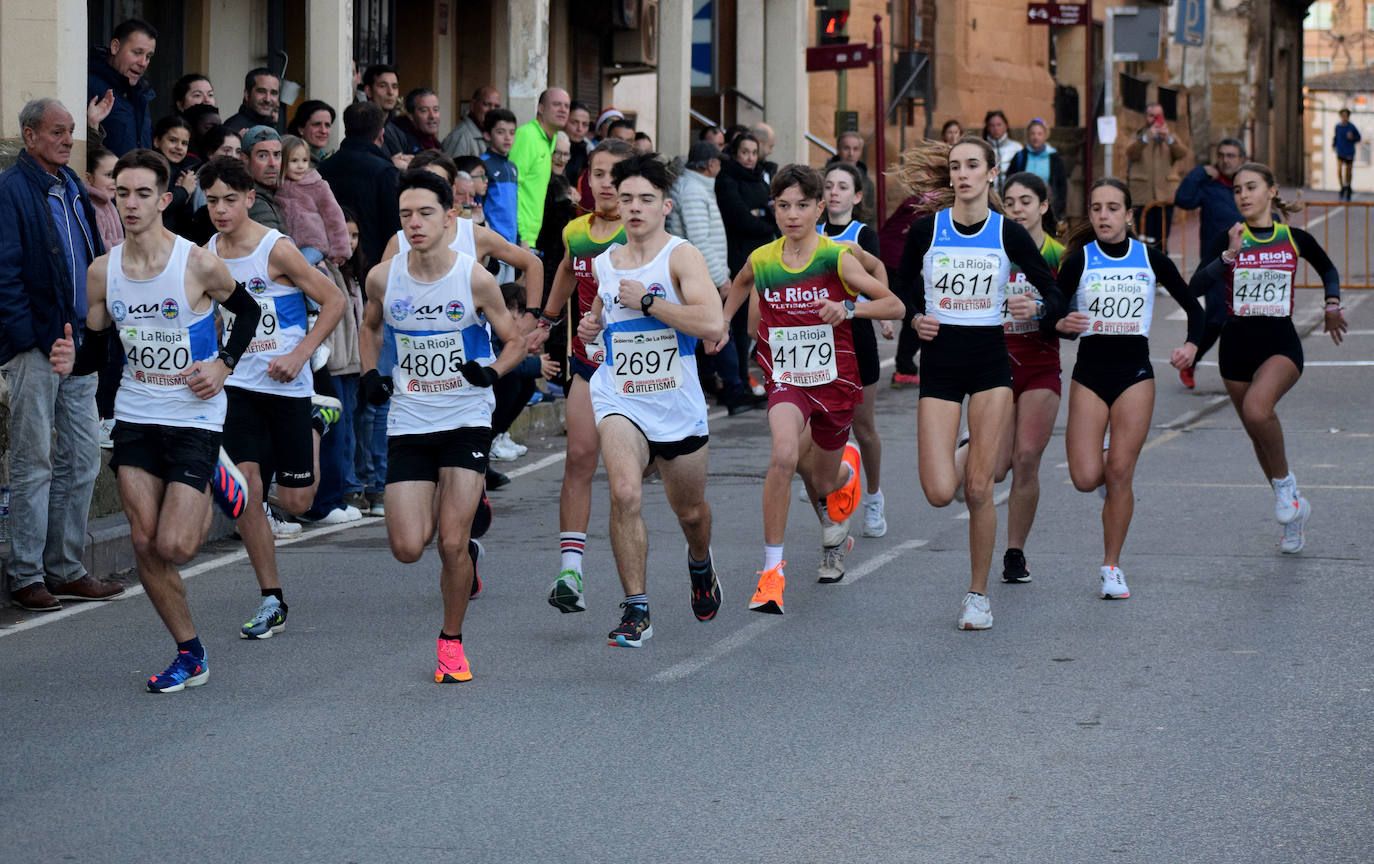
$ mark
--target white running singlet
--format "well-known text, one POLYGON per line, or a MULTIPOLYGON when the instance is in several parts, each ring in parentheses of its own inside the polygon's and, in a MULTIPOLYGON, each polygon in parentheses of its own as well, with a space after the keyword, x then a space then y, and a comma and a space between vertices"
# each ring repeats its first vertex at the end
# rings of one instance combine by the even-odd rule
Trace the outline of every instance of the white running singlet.
POLYGON ((451 430, 464 427, 490 427, 496 400, 492 388, 474 386, 461 375, 460 368, 470 359, 489 366, 494 360, 490 337, 473 299, 470 276, 476 263, 474 257, 457 251, 452 269, 437 282, 418 282, 408 271, 409 252, 402 251, 391 259, 383 305, 384 336, 380 368, 390 368, 394 389, 387 420, 387 436, 409 435, 451 430))
MULTIPOLYGON (((458 217, 456 221, 456 230, 455 237, 449 245, 450 249, 476 257, 474 224, 470 218, 458 217)), ((402 230, 398 230, 396 235, 398 242, 398 252, 408 252, 411 247, 402 230)))
MULTIPOLYGON (((267 372, 271 359, 290 353, 306 335, 307 319, 305 296, 300 289, 270 281, 269 256, 277 241, 286 235, 269 229, 253 252, 242 258, 230 259, 221 257, 236 282, 242 283, 261 308, 261 316, 253 340, 225 384, 264 393, 298 397, 314 395, 313 375, 308 358, 295 379, 289 382, 279 382, 269 377, 267 372)), ((232 325, 233 315, 226 310, 222 313, 226 334, 232 325)), ((217 254, 218 233, 209 242, 208 249, 217 254)))
POLYGON ((1084 269, 1068 311, 1086 312, 1092 319, 1082 337, 1105 335, 1131 335, 1148 336, 1152 319, 1156 278, 1149 261, 1148 248, 1138 240, 1130 239, 1128 252, 1119 259, 1106 254, 1095 240, 1084 247, 1084 269))
POLYGON ((622 278, 643 282, 647 292, 661 298, 654 302, 682 303, 671 277, 669 262, 672 251, 686 240, 672 236, 650 263, 634 270, 617 270, 610 256, 620 245, 614 245, 596 257, 593 264, 603 308, 603 340, 607 356, 590 380, 590 394, 597 423, 615 413, 629 418, 651 442, 673 442, 708 434, 707 409, 698 376, 695 354, 697 339, 674 329, 636 307, 631 310, 618 304, 619 286, 622 278))
POLYGON ((1001 309, 1011 265, 1002 243, 1003 216, 991 210, 982 228, 974 235, 963 235, 954 226, 950 212, 947 208, 935 216, 932 244, 924 255, 923 268, 925 310, 943 325, 982 326, 1002 326, 1001 309))
POLYGON ((115 419, 122 422, 196 428, 217 432, 222 430, 227 401, 223 391, 207 401, 196 396, 187 385, 186 371, 194 362, 214 359, 219 352, 214 316, 215 304, 206 297, 206 311, 194 313, 185 291, 185 273, 192 242, 177 236, 164 271, 152 279, 136 280, 125 277, 122 267, 123 244, 110 249, 106 279, 106 303, 125 353, 125 364, 115 403, 115 419))

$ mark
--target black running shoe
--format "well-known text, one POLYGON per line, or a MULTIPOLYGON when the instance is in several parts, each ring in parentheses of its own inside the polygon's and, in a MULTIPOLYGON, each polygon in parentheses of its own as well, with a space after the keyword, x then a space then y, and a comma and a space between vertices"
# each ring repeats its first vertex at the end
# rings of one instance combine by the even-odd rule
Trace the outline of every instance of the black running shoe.
POLYGON ((489 499, 484 491, 474 516, 471 528, 470 535, 474 539, 483 537, 489 529, 492 522, 492 510, 489 499))
POLYGON ((483 589, 482 583, 479 577, 479 561, 484 551, 483 545, 475 540, 470 539, 468 542, 468 553, 472 561, 473 569, 473 577, 470 590, 470 599, 475 599, 480 595, 483 589))
POLYGON ((608 634, 608 645, 623 647, 641 647, 644 641, 653 636, 648 607, 621 602, 620 606, 625 610, 619 626, 608 634))
POLYGON ((696 618, 700 621, 709 621, 715 617, 722 602, 722 594, 712 560, 706 573, 700 574, 693 572, 689 565, 689 575, 691 583, 691 607, 696 618))
POLYGON ((1026 559, 1021 549, 1009 548, 1004 555, 1003 581, 1009 583, 1028 583, 1032 580, 1026 564, 1026 559))

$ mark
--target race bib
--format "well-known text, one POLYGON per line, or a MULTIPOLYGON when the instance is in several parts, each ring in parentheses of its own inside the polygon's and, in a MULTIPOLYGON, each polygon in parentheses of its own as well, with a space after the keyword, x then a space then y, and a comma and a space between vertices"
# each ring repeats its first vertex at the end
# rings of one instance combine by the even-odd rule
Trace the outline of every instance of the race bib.
POLYGON ((459 372, 465 361, 461 331, 428 335, 415 335, 395 334, 397 361, 392 371, 393 384, 396 391, 416 395, 451 392, 468 386, 459 372))
POLYGON ((772 378, 777 383, 800 387, 820 386, 836 380, 838 376, 832 326, 823 324, 807 326, 774 327, 767 330, 772 361, 772 378))
POLYGON ((1232 306, 1236 316, 1286 317, 1290 314, 1291 292, 1293 275, 1290 271, 1255 268, 1237 268, 1233 274, 1233 287, 1232 306))
POLYGON ((1146 315, 1151 285, 1136 279, 1109 279, 1093 278, 1085 284, 1084 289, 1086 303, 1083 309, 1091 318, 1086 334, 1107 335, 1138 335, 1146 332, 1146 315))
POLYGON ((996 283, 1001 267, 1001 260, 995 255, 976 255, 952 253, 937 253, 933 259, 932 282, 935 294, 937 312, 956 317, 961 314, 986 312, 996 307, 996 283))
MULTIPOLYGON (((684 384, 676 330, 668 329, 647 331, 611 333, 611 355, 614 361, 613 374, 614 385, 617 392, 630 395, 655 393, 682 388, 684 384)), ((589 357, 592 349, 588 346, 589 357)))
POLYGON ((1026 281, 1023 274, 1018 273, 1016 278, 1007 285, 1001 307, 1001 315, 1004 332, 1010 334, 1022 334, 1038 332, 1040 322, 1034 319, 1019 320, 1011 316, 1006 299, 1014 295, 1025 295, 1036 301, 1042 300, 1042 296, 1032 283, 1026 281))
POLYGON ((135 381, 158 388, 180 388, 186 386, 188 381, 186 373, 192 363, 189 331, 184 328, 164 328, 123 326, 118 329, 128 366, 135 381))
MULTIPOLYGON (((253 339, 243 355, 278 351, 280 347, 276 310, 274 302, 269 299, 254 298, 260 308, 261 313, 253 339)), ((232 312, 221 309, 226 336, 231 330, 236 317, 232 312)))

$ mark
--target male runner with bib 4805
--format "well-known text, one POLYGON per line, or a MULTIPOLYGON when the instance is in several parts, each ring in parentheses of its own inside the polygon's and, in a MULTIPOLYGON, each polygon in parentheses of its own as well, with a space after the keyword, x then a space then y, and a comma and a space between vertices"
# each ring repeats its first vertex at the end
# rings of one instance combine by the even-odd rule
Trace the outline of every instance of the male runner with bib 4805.
POLYGON ((208 664, 187 603, 185 586, 175 566, 192 558, 204 540, 212 515, 209 485, 217 462, 226 407, 222 384, 252 338, 259 314, 258 306, 217 257, 165 229, 160 215, 170 203, 168 163, 159 153, 139 148, 122 157, 114 168, 117 204, 126 234, 125 242, 90 264, 88 279, 89 312, 84 342, 74 359, 70 337, 59 341, 52 354, 54 372, 85 375, 104 367, 111 335, 120 338, 126 359, 116 403, 111 466, 116 472, 122 507, 128 519, 140 583, 177 644, 178 654, 166 671, 149 677, 146 687, 153 692, 174 692, 208 682, 208 664), (215 332, 214 300, 239 316, 222 351, 215 332))
POLYGON ((388 445, 385 516, 392 554, 403 563, 417 562, 438 531, 444 622, 436 644, 435 683, 462 682, 473 677, 462 645, 462 628, 474 574, 468 543, 473 519, 483 494, 495 400, 490 386, 525 358, 524 344, 493 277, 470 256, 449 247, 444 240, 456 217, 451 186, 431 172, 421 170, 402 173, 399 185, 400 220, 411 248, 374 267, 367 276, 367 299, 360 336, 360 352, 364 374, 359 384, 363 398, 373 406, 391 402, 387 419, 388 445), (490 337, 483 318, 505 345, 493 363, 490 337), (390 372, 389 378, 378 373, 379 359, 390 372))
POLYGON ((718 296, 703 255, 686 241, 669 235, 663 225, 671 204, 667 196, 673 181, 665 166, 652 154, 619 161, 611 170, 628 241, 595 257, 597 293, 577 332, 585 343, 600 337, 607 356, 591 377, 590 393, 611 493, 610 533, 612 547, 625 596, 621 623, 607 636, 610 646, 640 647, 652 634, 646 589, 647 533, 641 513, 643 477, 651 466, 658 468, 667 498, 686 537, 692 609, 698 621, 712 620, 722 598, 710 552, 711 512, 705 497, 708 462, 708 424, 694 354, 698 338, 722 339, 725 327, 718 296))
POLYGON ((222 258, 236 281, 244 284, 262 311, 253 341, 225 384, 228 403, 223 447, 245 477, 249 503, 236 523, 258 580, 262 596, 257 613, 240 628, 242 639, 266 639, 284 629, 287 611, 277 570, 273 534, 263 505, 268 484, 276 477, 279 505, 296 516, 311 507, 318 482, 319 439, 339 414, 339 400, 314 394, 309 357, 339 321, 348 301, 328 277, 310 265, 289 238, 250 219, 247 214, 255 199, 254 182, 244 166, 212 159, 200 175, 210 218, 218 232, 209 242, 208 249, 222 258), (306 297, 321 307, 315 326, 306 332, 306 297))

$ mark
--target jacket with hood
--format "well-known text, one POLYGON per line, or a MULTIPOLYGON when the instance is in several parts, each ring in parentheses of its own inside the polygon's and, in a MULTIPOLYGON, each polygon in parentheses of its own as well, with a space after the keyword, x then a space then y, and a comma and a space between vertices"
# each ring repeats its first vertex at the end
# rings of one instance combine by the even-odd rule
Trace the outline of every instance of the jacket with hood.
POLYGON ((772 241, 778 234, 769 204, 771 195, 768 184, 763 180, 761 165, 751 171, 732 159, 723 161, 721 173, 716 178, 715 189, 720 215, 726 231, 728 265, 732 277, 741 270, 754 250, 772 241), (765 216, 756 215, 755 211, 763 211, 765 216))
POLYGON ((730 280, 726 232, 717 203, 715 179, 690 169, 684 169, 673 185, 670 195, 674 205, 667 217, 666 227, 669 232, 685 238, 702 253, 714 284, 718 286, 730 280))
POLYGON ((1033 153, 1029 147, 1025 147, 1012 156, 1009 163, 1008 172, 1002 183, 1018 172, 1030 171, 1046 181, 1050 194, 1050 203, 1056 216, 1060 218, 1064 217, 1067 197, 1067 174, 1062 157, 1052 145, 1046 143, 1040 153, 1033 153), (1041 173, 1038 167, 1044 167, 1046 173, 1041 173), (1039 165, 1032 163, 1033 158, 1039 165))
POLYGON ((87 99, 102 97, 106 90, 113 91, 114 101, 109 114, 101 125, 104 135, 103 146, 119 157, 136 148, 152 148, 151 104, 156 94, 145 77, 133 85, 107 62, 108 52, 103 48, 95 48, 88 61, 87 99))
POLYGON ((347 258, 350 254, 350 243, 344 215, 334 195, 317 170, 312 170, 300 181, 285 180, 276 192, 276 202, 282 213, 287 233, 300 248, 312 247, 321 251, 326 258, 347 258))

